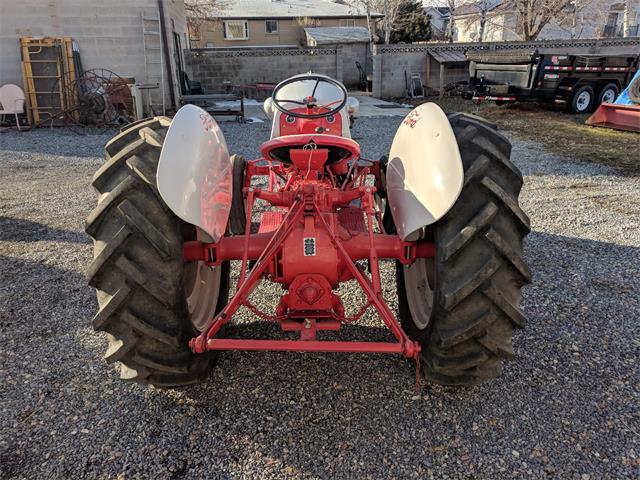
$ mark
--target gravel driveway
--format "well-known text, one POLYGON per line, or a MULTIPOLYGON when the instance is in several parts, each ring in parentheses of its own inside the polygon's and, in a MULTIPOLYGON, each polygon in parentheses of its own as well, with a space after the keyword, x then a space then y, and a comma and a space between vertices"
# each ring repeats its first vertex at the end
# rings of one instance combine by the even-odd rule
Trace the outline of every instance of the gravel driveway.
MULTIPOLYGON (((534 283, 524 289, 523 307, 529 318, 528 328, 515 336, 517 359, 506 365, 503 377, 479 387, 457 390, 423 385, 422 396, 414 397, 414 369, 401 357, 354 354, 224 353, 207 384, 179 391, 166 391, 123 383, 101 358, 107 341, 89 328, 97 304, 82 275, 91 258, 91 246, 83 231, 83 220, 96 202, 88 181, 101 162, 101 150, 109 135, 78 136, 60 131, 0 134, 0 478, 6 478, 447 478, 556 478, 569 479, 638 478, 640 471, 639 371, 640 337, 640 183, 638 178, 621 176, 607 168, 552 156, 537 144, 515 141, 513 157, 526 176, 522 202, 534 228, 526 243, 526 256, 534 274, 534 283)), ((357 121, 354 134, 368 157, 386 154, 399 119, 369 119, 357 121)), ((223 128, 232 151, 255 157, 259 142, 267 138, 269 125, 224 123, 223 128)), ((389 338, 377 319, 369 315, 361 325, 345 328, 344 338, 389 338)), ((235 329, 247 336, 270 335, 275 327, 253 322, 247 314, 235 329)), ((395 287, 388 266, 386 292, 391 296, 395 287)), ((265 289, 261 301, 272 304, 274 289, 265 289)), ((358 299, 356 288, 344 288, 350 298, 358 299)))

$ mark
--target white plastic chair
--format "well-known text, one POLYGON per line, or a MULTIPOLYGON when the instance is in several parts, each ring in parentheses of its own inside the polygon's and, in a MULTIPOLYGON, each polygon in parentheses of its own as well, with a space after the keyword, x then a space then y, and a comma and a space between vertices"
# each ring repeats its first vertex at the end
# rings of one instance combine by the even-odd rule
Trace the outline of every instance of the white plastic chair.
POLYGON ((25 95, 23 91, 19 86, 12 84, 4 84, 0 89, 0 115, 4 120, 4 115, 9 114, 15 114, 16 124, 19 131, 20 129, 20 124, 18 114, 24 113, 25 101, 25 95))

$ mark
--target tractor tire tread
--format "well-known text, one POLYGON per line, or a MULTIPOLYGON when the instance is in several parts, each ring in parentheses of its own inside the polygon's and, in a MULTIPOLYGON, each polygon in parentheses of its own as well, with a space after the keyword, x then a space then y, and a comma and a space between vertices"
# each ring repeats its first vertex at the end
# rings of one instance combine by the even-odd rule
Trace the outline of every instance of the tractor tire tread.
MULTIPOLYGON (((514 358, 512 339, 514 329, 524 327, 526 319, 518 305, 521 287, 531 281, 531 273, 523 258, 522 241, 530 230, 530 221, 517 202, 523 183, 522 173, 510 159, 511 147, 506 137, 496 131, 494 125, 477 117, 466 114, 453 114, 448 117, 457 139, 465 172, 463 189, 457 201, 447 214, 432 227, 436 245, 435 269, 436 287, 432 317, 425 330, 415 337, 422 343, 421 357, 425 367, 425 378, 435 383, 453 386, 473 385, 502 374, 502 360, 514 358)), ((399 280, 400 305, 405 303, 404 282, 399 280)), ((407 308, 401 308, 401 315, 411 315, 407 308)))
POLYGON ((87 233, 94 239, 94 259, 86 273, 89 283, 97 289, 99 309, 92 322, 94 330, 107 333, 108 345, 105 359, 108 363, 119 362, 121 379, 170 388, 200 382, 207 376, 215 356, 210 354, 193 355, 187 345, 188 339, 197 334, 190 322, 183 287, 182 237, 181 222, 164 204, 155 185, 155 173, 162 143, 171 120, 160 117, 130 125, 105 146, 106 162, 94 176, 93 185, 99 193, 98 205, 89 215, 85 225, 87 233))

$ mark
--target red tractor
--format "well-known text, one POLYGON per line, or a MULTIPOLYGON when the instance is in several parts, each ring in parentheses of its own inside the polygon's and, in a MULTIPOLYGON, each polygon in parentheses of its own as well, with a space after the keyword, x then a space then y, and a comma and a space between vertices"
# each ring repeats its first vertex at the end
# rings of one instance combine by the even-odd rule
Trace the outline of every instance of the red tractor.
POLYGON ((526 319, 519 307, 520 289, 531 277, 522 255, 522 240, 529 231, 529 220, 517 203, 523 176, 510 159, 511 143, 482 118, 461 114, 446 116, 436 104, 426 103, 410 112, 397 130, 388 158, 367 160, 350 134, 350 118, 358 108, 341 83, 323 75, 305 74, 282 81, 264 105, 273 122, 271 139, 261 145, 261 157, 253 160, 229 154, 222 131, 207 112, 187 104, 172 119, 161 117, 133 124, 106 145, 106 161, 94 176, 93 185, 99 193, 98 205, 87 220, 86 231, 94 240, 94 259, 88 271, 89 283, 96 288, 100 308, 93 321, 94 329, 108 333, 107 362, 121 362, 121 377, 169 388, 205 380, 218 350, 247 350, 397 353, 414 360, 429 381, 450 385, 473 384, 501 373, 503 359, 513 357, 512 330, 523 327, 526 319), (323 333, 357 321, 371 307, 395 336, 395 342, 321 340, 323 333), (282 340, 225 338, 223 327, 233 319, 240 306, 279 326, 284 333, 282 340), (281 285, 284 292, 273 312, 251 303, 250 295, 264 279, 281 285), (381 260, 395 261, 399 312, 391 310, 382 294, 381 260), (350 313, 337 293, 339 283, 356 280, 362 291, 362 307, 350 313), (240 262, 239 279, 230 297, 230 261, 240 262))

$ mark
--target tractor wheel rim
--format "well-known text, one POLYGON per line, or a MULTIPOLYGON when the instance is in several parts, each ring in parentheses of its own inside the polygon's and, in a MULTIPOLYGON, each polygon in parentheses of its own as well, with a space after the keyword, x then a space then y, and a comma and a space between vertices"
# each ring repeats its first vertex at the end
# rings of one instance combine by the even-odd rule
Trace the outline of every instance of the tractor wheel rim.
POLYGON ((185 291, 190 319, 193 326, 197 331, 202 332, 206 327, 214 315, 218 301, 221 276, 221 267, 211 267, 200 261, 185 265, 185 291))
POLYGON ((434 264, 433 259, 417 259, 413 264, 404 268, 404 274, 406 297, 414 324, 420 330, 424 330, 428 325, 432 315, 434 298, 434 274, 433 276, 434 264))
POLYGON ((615 93, 613 89, 607 89, 604 93, 602 97, 602 103, 612 103, 615 99, 615 93))
MULTIPOLYGON (((211 267, 203 261, 184 263, 183 274, 184 282, 183 282, 190 320, 193 326, 197 331, 202 332, 206 328, 213 317, 218 303, 221 278, 221 267, 211 267)), ((204 234, 197 228, 196 233, 197 240, 204 241, 204 234)))
POLYGON ((579 94, 577 101, 577 106, 580 111, 586 110, 591 100, 591 94, 587 91, 585 91, 579 94))

